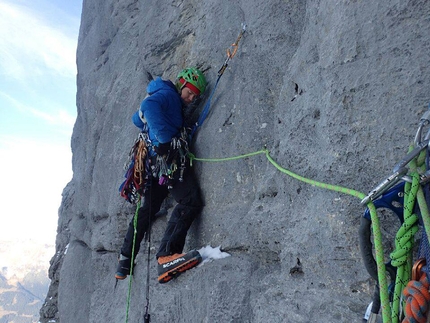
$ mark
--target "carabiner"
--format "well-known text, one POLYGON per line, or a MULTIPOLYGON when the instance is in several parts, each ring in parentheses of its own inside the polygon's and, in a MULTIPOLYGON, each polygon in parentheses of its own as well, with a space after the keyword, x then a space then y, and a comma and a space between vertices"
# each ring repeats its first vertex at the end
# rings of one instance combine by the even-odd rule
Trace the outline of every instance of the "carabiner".
POLYGON ((412 280, 419 281, 422 275, 423 270, 422 270, 423 268, 426 264, 426 260, 425 258, 421 258, 417 260, 413 266, 412 271, 412 280))
POLYGON ((235 55, 238 49, 239 42, 241 39, 246 30, 246 24, 244 23, 242 23, 242 29, 235 43, 232 44, 231 47, 227 49, 227 55, 228 59, 232 59, 235 55), (230 48, 234 48, 233 49, 233 51, 231 53, 230 48))
POLYGON ((242 29, 235 43, 234 43, 226 50, 227 54, 227 57, 224 63, 218 72, 218 78, 223 74, 227 67, 230 60, 236 55, 238 48, 239 42, 241 39, 246 30, 246 24, 244 23, 242 23, 242 29), (230 50, 232 47, 233 51, 230 50))

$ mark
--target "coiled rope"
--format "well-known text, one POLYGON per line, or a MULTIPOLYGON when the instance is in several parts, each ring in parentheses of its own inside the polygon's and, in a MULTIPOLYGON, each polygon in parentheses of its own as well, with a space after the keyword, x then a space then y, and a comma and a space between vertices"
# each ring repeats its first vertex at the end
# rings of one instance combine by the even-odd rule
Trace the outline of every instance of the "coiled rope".
POLYGON ((430 287, 427 276, 424 272, 418 282, 414 280, 409 281, 406 287, 403 291, 403 295, 406 299, 405 314, 406 316, 402 323, 423 323, 427 322, 427 316, 428 306, 430 299, 429 287, 430 287))

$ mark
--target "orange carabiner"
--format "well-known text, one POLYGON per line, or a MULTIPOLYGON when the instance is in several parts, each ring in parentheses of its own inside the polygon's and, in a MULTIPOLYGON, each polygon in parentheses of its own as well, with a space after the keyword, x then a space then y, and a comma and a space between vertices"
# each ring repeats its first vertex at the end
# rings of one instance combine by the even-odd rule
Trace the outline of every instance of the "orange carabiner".
POLYGON ((219 77, 223 74, 227 67, 229 62, 236 54, 238 49, 239 43, 246 29, 246 24, 244 23, 242 23, 242 29, 235 43, 234 43, 226 50, 227 54, 227 57, 223 65, 218 72, 218 77, 219 77))
POLYGON ((227 55, 229 59, 232 59, 235 55, 237 53, 239 42, 241 39, 245 31, 246 27, 246 25, 244 24, 242 24, 242 29, 235 43, 232 44, 231 47, 227 49, 227 55), (233 50, 231 53, 230 48, 233 48, 233 50))
POLYGON ((233 51, 231 52, 229 47, 227 50, 227 55, 229 59, 232 59, 235 55, 238 49, 238 45, 236 44, 232 44, 231 47, 233 47, 233 51))
POLYGON ((426 260, 425 258, 421 258, 417 260, 413 266, 412 271, 412 280, 417 281, 419 281, 422 275, 422 269, 426 264, 426 260))

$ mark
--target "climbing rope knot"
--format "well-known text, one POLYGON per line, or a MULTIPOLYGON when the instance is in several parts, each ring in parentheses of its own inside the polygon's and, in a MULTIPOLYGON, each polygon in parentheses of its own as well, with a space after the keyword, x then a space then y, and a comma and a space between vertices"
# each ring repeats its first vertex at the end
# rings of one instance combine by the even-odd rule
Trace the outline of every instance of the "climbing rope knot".
POLYGON ((414 236, 419 229, 418 224, 418 217, 416 214, 412 214, 411 216, 406 219, 398 231, 396 235, 395 244, 395 249, 390 255, 392 266, 399 267, 407 261, 409 253, 413 249, 413 244, 414 236))

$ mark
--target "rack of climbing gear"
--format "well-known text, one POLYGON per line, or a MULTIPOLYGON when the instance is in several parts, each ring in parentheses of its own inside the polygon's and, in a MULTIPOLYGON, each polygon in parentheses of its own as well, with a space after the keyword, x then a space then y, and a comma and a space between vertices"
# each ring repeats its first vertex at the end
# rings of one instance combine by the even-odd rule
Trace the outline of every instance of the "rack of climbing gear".
POLYGON ((221 78, 227 68, 229 63, 234 57, 238 51, 239 43, 243 36, 246 30, 246 24, 242 22, 241 26, 241 30, 236 40, 227 50, 227 57, 224 63, 219 70, 216 82, 214 87, 197 121, 191 130, 190 137, 192 138, 197 130, 202 125, 209 113, 211 100, 221 78))
MULTIPOLYGON (((392 173, 373 189, 362 199, 361 204, 367 206, 361 219, 360 232, 360 247, 364 263, 369 275, 377 281, 373 300, 364 316, 368 323, 376 323, 381 304, 383 308, 383 323, 389 323, 428 322, 428 306, 430 301, 429 284, 429 270, 426 264, 430 262, 430 249, 428 237, 430 236, 430 219, 428 206, 430 198, 429 186, 430 176, 429 166, 430 160, 429 155, 430 128, 423 137, 424 128, 430 124, 430 109, 421 117, 414 141, 411 145, 407 154, 395 166, 392 173), (371 241, 371 227, 374 221, 378 221, 377 217, 370 215, 380 208, 390 209, 397 216, 401 225, 395 237, 395 250, 390 253, 390 260, 386 263, 381 263, 382 255, 377 253, 378 261, 374 257, 372 251, 373 247, 371 241), (421 237, 418 255, 414 254, 413 249, 415 242, 415 235, 421 230, 421 237), (388 275, 392 281, 389 286, 386 281, 388 275), (413 263, 414 256, 419 257, 414 266, 413 263)), ((372 227, 374 236, 380 238, 379 228, 372 227)))
POLYGON ((154 162, 150 167, 151 168, 152 176, 155 178, 159 178, 159 185, 166 185, 170 190, 172 187, 173 177, 176 171, 179 169, 179 175, 178 179, 181 183, 184 178, 184 172, 185 172, 187 156, 189 151, 187 129, 183 128, 181 132, 180 136, 172 138, 169 151, 165 156, 158 155, 153 158, 154 162))
POLYGON ((119 188, 120 194, 127 201, 132 204, 136 204, 145 185, 147 177, 148 166, 146 157, 148 153, 147 138, 147 133, 141 132, 138 136, 130 151, 128 160, 124 167, 126 171, 124 178, 126 178, 119 188))

